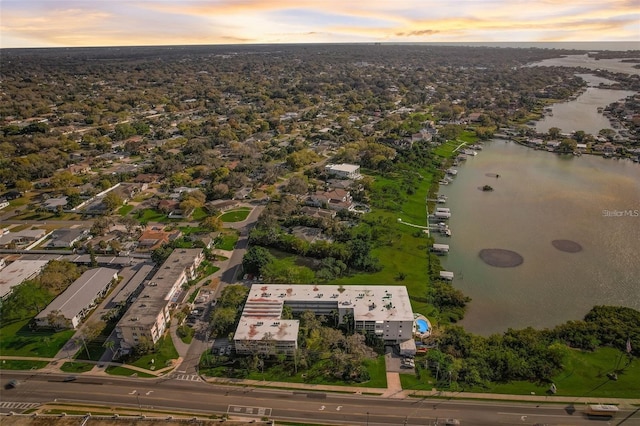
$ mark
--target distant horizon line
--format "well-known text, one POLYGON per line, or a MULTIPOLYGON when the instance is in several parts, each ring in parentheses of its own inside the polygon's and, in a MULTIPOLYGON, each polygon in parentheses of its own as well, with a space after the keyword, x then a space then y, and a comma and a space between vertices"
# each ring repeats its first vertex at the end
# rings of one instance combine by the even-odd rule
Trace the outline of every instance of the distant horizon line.
POLYGON ((440 41, 418 42, 391 42, 387 41, 347 42, 308 43, 304 42, 274 43, 235 43, 223 44, 219 43, 203 44, 165 44, 93 46, 56 46, 0 47, 0 50, 48 50, 61 49, 65 50, 84 49, 142 48, 165 48, 188 47, 215 47, 288 46, 321 46, 376 45, 383 46, 404 45, 408 46, 425 45, 432 45, 482 47, 492 47, 496 48, 517 46, 517 48, 548 48, 563 45, 562 50, 597 50, 620 51, 640 51, 640 41, 631 40, 623 41, 616 41, 489 41, 470 41, 448 42, 440 41), (590 48, 578 48, 579 45, 585 47, 590 44, 590 48), (623 49, 619 46, 628 46, 623 49))

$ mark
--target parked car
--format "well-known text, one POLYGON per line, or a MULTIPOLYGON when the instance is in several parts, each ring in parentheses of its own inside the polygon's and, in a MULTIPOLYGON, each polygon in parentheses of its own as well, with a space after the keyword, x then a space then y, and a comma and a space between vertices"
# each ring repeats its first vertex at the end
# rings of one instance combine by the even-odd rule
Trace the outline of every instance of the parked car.
POLYGON ((460 421, 457 419, 449 418, 444 420, 444 426, 458 426, 460 425, 460 421))
POLYGON ((68 376, 63 379, 63 382, 71 382, 76 380, 77 378, 78 377, 71 375, 73 376, 68 376))
POLYGON ((227 356, 231 355, 232 350, 232 346, 227 346, 226 350, 225 352, 227 356))

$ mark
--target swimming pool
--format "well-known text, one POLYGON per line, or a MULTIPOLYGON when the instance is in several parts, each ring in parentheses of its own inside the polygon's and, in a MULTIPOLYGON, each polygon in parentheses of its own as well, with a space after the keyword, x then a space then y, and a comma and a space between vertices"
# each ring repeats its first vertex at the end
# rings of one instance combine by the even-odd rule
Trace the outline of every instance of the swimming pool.
POLYGON ((425 333, 429 331, 428 323, 423 319, 417 319, 416 322, 418 329, 420 333, 425 333))

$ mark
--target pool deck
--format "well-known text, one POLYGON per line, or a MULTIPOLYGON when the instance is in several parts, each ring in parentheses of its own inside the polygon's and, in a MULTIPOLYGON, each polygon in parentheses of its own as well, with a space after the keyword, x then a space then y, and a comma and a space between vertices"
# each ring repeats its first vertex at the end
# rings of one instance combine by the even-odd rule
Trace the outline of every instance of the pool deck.
POLYGON ((430 336, 432 327, 430 321, 424 315, 420 314, 414 314, 414 334, 419 337, 422 338, 430 336), (427 326, 427 330, 426 332, 422 332, 419 327, 417 323, 420 319, 426 322, 427 326))

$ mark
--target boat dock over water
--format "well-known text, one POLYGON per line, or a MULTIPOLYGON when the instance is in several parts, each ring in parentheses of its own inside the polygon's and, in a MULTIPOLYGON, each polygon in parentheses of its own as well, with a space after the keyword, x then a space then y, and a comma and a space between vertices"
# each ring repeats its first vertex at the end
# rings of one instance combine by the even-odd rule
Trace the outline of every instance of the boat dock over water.
POLYGON ((439 275, 441 279, 443 279, 449 281, 453 281, 454 277, 454 273, 449 271, 440 271, 439 275))
POLYGON ((433 244, 432 248, 431 250, 436 253, 439 254, 448 254, 449 250, 449 245, 445 244, 433 244))

